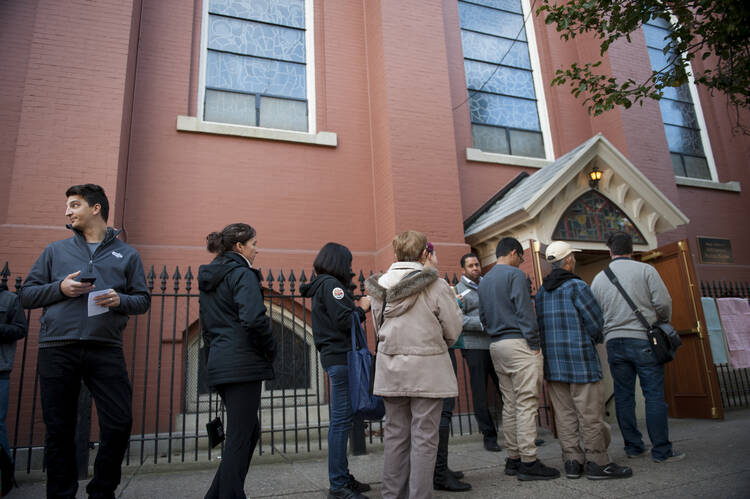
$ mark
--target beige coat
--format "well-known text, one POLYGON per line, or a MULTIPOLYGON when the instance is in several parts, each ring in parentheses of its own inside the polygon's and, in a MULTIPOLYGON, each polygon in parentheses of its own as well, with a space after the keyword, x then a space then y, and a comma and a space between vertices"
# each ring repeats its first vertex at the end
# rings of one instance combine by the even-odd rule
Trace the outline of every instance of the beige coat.
POLYGON ((381 396, 439 398, 454 397, 458 395, 457 383, 448 352, 448 346, 454 344, 462 331, 462 316, 454 293, 435 269, 427 268, 416 262, 398 262, 393 264, 385 274, 372 276, 366 281, 366 288, 371 298, 371 304, 379 341, 374 386, 374 393, 381 396), (384 324, 380 324, 383 297, 387 297, 384 318, 384 324), (421 272, 408 278, 403 278, 416 270, 421 272))

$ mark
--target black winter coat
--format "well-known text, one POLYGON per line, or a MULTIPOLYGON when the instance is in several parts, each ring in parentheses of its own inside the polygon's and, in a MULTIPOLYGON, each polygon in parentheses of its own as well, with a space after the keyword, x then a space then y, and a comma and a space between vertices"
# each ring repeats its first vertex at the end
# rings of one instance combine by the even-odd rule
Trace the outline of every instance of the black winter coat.
POLYGON ((276 351, 271 328, 263 300, 258 271, 249 267, 243 256, 232 252, 228 252, 216 257, 210 264, 199 267, 198 279, 200 311, 204 342, 207 347, 207 370, 208 384, 213 387, 223 384, 273 379, 274 373, 272 364, 276 351))
POLYGON ((301 294, 306 297, 312 297, 312 324, 314 340, 317 349, 320 353, 321 364, 325 368, 335 365, 347 365, 346 353, 351 350, 351 319, 353 310, 358 313, 360 321, 364 321, 366 316, 363 309, 355 305, 351 291, 337 279, 332 276, 323 274, 317 276, 307 284, 300 287, 301 294))

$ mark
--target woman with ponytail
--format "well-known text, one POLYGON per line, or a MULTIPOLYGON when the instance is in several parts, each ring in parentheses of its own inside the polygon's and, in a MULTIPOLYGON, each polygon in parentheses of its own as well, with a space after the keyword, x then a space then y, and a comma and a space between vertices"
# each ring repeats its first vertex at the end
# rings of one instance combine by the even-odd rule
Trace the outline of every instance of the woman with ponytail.
POLYGON ((203 337, 207 350, 207 383, 218 392, 227 410, 227 438, 221 462, 205 499, 224 499, 245 498, 244 483, 260 432, 258 417, 262 380, 273 379, 274 373, 272 365, 276 351, 269 320, 266 314, 260 283, 260 273, 251 266, 257 252, 255 230, 247 224, 235 223, 227 226, 220 232, 212 232, 207 237, 207 250, 217 255, 211 263, 200 267, 198 277, 200 296, 200 316, 203 328, 203 337))

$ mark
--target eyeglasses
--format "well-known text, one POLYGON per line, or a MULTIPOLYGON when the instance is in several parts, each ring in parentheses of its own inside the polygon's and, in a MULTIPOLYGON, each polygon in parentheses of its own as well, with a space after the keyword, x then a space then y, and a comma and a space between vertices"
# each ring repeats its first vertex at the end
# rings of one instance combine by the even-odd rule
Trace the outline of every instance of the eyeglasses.
POLYGON ((427 242, 426 244, 426 248, 425 248, 428 254, 433 254, 434 252, 434 246, 431 242, 427 242))
POLYGON ((517 255, 519 259, 521 264, 524 263, 525 260, 524 259, 523 254, 516 252, 517 255))

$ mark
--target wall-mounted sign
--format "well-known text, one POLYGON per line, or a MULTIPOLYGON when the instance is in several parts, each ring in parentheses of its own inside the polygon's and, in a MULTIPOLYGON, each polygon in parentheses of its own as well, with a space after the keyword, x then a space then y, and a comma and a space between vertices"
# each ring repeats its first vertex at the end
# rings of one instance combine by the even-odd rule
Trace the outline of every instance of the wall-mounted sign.
POLYGON ((701 264, 723 264, 734 263, 732 254, 731 243, 729 239, 703 237, 699 236, 697 239, 699 248, 700 260, 701 264))

